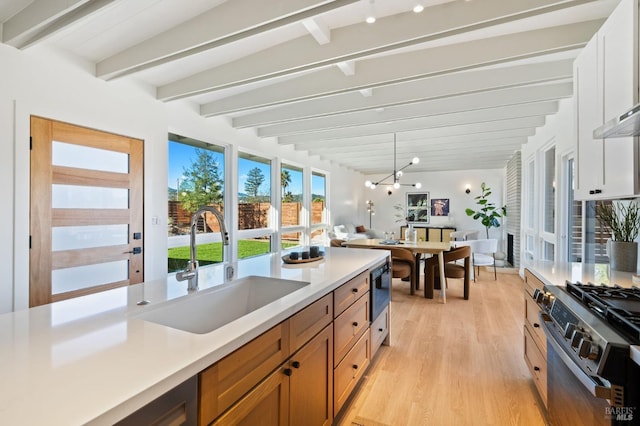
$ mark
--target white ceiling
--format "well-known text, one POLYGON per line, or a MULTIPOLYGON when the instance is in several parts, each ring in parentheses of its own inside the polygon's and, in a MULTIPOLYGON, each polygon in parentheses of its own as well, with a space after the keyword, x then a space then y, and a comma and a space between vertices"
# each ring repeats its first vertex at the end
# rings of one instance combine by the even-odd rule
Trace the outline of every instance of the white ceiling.
POLYGON ((226 116, 235 128, 251 128, 258 134, 366 174, 388 173, 392 165, 394 132, 397 138, 397 163, 399 168, 417 154, 421 161, 410 171, 424 171, 501 168, 558 107, 558 100, 572 95, 572 61, 620 0, 181 0, 0 0, 1 42, 24 50, 36 45, 68 51, 95 64, 96 77, 106 80, 133 79, 156 87, 157 98, 165 103, 181 99, 198 104, 203 117, 226 116), (363 21, 372 8, 378 20, 372 25, 363 21), (411 12, 417 2, 426 6, 422 13, 411 12))

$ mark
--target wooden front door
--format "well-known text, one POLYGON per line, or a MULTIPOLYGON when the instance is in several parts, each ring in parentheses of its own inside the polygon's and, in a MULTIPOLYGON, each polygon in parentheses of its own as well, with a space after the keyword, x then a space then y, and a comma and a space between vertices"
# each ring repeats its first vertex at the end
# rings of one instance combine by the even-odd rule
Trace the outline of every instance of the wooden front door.
POLYGON ((143 280, 143 141, 33 116, 31 120, 30 245, 30 307, 144 281, 143 280))

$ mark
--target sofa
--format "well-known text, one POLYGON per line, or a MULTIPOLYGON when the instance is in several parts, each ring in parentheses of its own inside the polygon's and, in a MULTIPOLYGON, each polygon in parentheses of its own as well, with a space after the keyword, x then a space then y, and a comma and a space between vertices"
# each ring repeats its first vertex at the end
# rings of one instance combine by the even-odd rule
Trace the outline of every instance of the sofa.
POLYGON ((376 238, 384 238, 383 232, 378 231, 371 229, 367 229, 362 225, 356 226, 352 224, 342 224, 340 225, 335 225, 332 230, 328 233, 330 239, 338 239, 347 241, 355 239, 376 238))

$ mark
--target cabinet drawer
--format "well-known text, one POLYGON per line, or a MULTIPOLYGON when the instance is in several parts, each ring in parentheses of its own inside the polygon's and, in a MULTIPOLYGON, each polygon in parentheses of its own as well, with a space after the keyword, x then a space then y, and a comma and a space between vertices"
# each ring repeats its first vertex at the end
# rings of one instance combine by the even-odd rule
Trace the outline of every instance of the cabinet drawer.
POLYGON ((372 357, 374 357, 379 347, 381 346, 385 339, 389 334, 389 306, 387 306, 380 314, 377 319, 373 321, 370 328, 371 338, 371 349, 372 357))
POLYGON ((290 353, 289 340, 289 321, 287 320, 266 332, 200 373, 199 378, 199 389, 200 401, 199 414, 200 424, 208 424, 222 413, 288 358, 290 353))
POLYGON ((532 297, 535 290, 536 289, 542 290, 544 285, 542 281, 539 279, 531 272, 527 269, 525 269, 525 289, 527 293, 532 297))
POLYGON ((367 293, 359 299, 339 316, 334 320, 334 360, 336 366, 356 342, 369 327, 369 298, 367 293))
POLYGON ((333 320, 333 295, 330 293, 325 296, 291 317, 289 326, 290 332, 290 339, 291 353, 296 351, 323 329, 333 320))
POLYGON ((349 281, 334 291, 334 316, 338 316, 357 300, 365 294, 370 289, 370 280, 369 271, 365 271, 349 281))
MULTIPOLYGON (((212 425, 219 426, 254 425, 263 425, 284 426, 289 425, 289 414, 288 409, 290 393, 290 384, 289 377, 285 375, 281 367, 275 371, 215 421, 212 425)), ((200 425, 210 424, 201 420, 200 425)))
POLYGON ((537 388, 546 407, 547 401, 547 367, 546 356, 541 352, 540 348, 536 345, 535 340, 531 335, 527 327, 524 327, 524 356, 537 388))
POLYGON ((532 336, 544 354, 546 354, 546 337, 540 323, 540 319, 538 315, 540 311, 538 306, 532 298, 525 291, 525 325, 529 330, 532 336))
POLYGON ((341 363, 335 368, 334 375, 334 415, 338 413, 348 398, 370 363, 371 358, 370 347, 371 349, 369 329, 360 339, 347 354, 341 363))

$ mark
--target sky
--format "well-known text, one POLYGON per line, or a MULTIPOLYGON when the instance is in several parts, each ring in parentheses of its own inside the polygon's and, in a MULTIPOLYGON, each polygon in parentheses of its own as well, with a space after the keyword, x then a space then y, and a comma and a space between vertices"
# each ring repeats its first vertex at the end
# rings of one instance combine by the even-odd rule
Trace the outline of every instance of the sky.
MULTIPOLYGON (((191 165, 192 158, 195 158, 195 151, 197 148, 185 144, 170 141, 169 146, 168 187, 175 189, 178 184, 178 179, 182 180, 183 170, 191 165)), ((262 171, 265 177, 265 181, 259 191, 261 194, 267 191, 270 179, 269 165, 255 161, 247 160, 240 158, 238 167, 239 173, 239 192, 244 192, 244 188, 247 176, 250 169, 257 167, 262 171)), ((293 194, 298 194, 302 193, 302 181, 301 172, 290 170, 291 179, 291 183, 287 189, 293 194)), ((317 194, 324 193, 324 180, 312 175, 312 193, 317 194)), ((222 153, 211 151, 218 162, 221 176, 224 170, 224 162, 222 153)))

